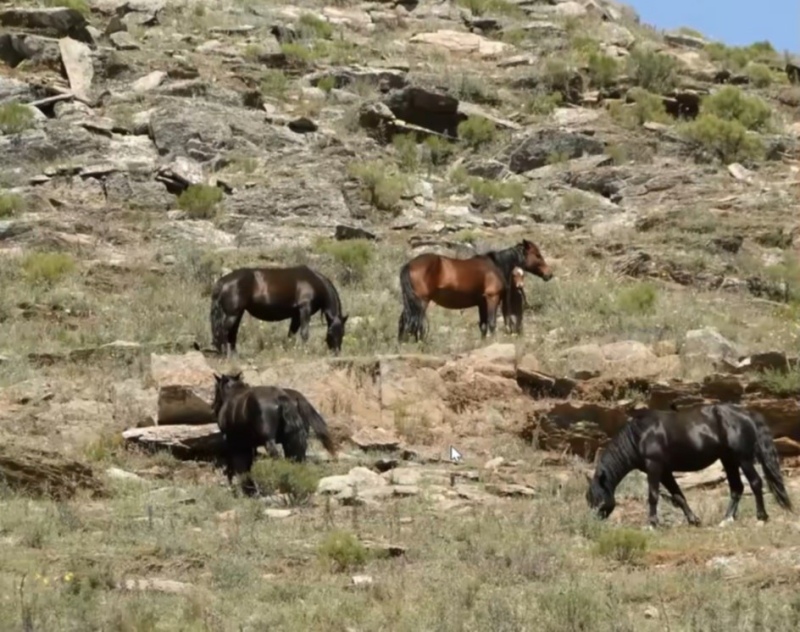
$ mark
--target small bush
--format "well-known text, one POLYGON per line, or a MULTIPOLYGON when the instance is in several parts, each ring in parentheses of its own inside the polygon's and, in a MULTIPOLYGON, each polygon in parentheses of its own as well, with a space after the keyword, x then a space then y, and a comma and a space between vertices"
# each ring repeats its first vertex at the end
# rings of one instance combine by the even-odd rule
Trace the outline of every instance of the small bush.
POLYGON ((331 39, 334 32, 333 26, 327 21, 311 13, 302 13, 298 20, 300 38, 305 40, 324 39, 331 39))
POLYGON ((646 551, 647 545, 647 539, 645 535, 638 531, 630 529, 615 529, 605 531, 598 537, 597 544, 597 552, 603 556, 624 563, 634 563, 640 559, 646 551))
POLYGON ((719 42, 713 42, 706 45, 705 50, 711 59, 729 70, 739 71, 743 69, 752 61, 766 61, 775 60, 777 53, 769 41, 760 41, 744 47, 731 47, 719 42))
POLYGON ((75 10, 83 15, 88 17, 90 13, 90 7, 87 0, 46 0, 45 5, 52 7, 63 7, 75 10))
POLYGON ((469 147, 476 148, 482 145, 493 141, 496 136, 496 129, 494 123, 484 117, 478 116, 471 116, 459 124, 457 130, 458 137, 464 141, 469 147))
POLYGON ((281 43, 281 51, 285 56, 288 63, 295 65, 304 65, 308 64, 318 57, 318 48, 312 44, 314 43, 294 42, 281 43))
POLYGON ((24 277, 32 284, 53 285, 74 271, 76 267, 75 261, 69 254, 58 252, 33 252, 26 255, 23 260, 21 266, 24 277))
POLYGON ((526 108, 528 112, 535 115, 546 116, 552 114, 563 102, 563 95, 559 92, 545 93, 547 92, 539 92, 534 94, 528 102, 526 108))
POLYGON ((734 121, 740 123, 745 129, 755 131, 767 131, 770 127, 772 112, 768 104, 756 96, 749 96, 745 94, 736 86, 726 86, 705 98, 701 105, 701 113, 713 115, 720 119, 727 121, 734 121))
POLYGON ((329 75, 324 77, 319 80, 316 87, 325 92, 326 93, 330 93, 336 86, 336 80, 333 75, 329 75))
POLYGON ((615 59, 605 54, 592 52, 589 56, 588 61, 588 72, 592 86, 599 88, 609 87, 615 83, 619 73, 619 64, 615 59))
POLYGON ((523 17, 526 15, 519 6, 507 0, 458 0, 458 5, 468 9, 476 16, 495 15, 502 15, 512 17, 523 17))
POLYGON ((343 241, 329 240, 321 240, 317 245, 316 250, 333 258, 341 268, 343 282, 347 284, 362 281, 366 274, 367 269, 372 261, 374 252, 372 243, 364 238, 343 241))
POLYGON ((758 88, 767 88, 772 84, 773 80, 772 72, 766 64, 755 62, 751 62, 746 68, 745 70, 751 84, 758 88))
POLYGON ((341 530, 336 530, 328 534, 318 547, 318 555, 322 560, 332 563, 335 571, 342 572, 365 565, 368 558, 368 551, 355 535, 349 532, 341 530))
POLYGON ((453 154, 455 148, 453 144, 445 139, 437 136, 428 136, 423 143, 424 159, 431 166, 440 166, 445 164, 453 154))
POLYGON ((703 114, 694 121, 683 125, 681 132, 686 140, 711 152, 723 162, 728 163, 750 159, 758 159, 762 157, 764 149, 760 139, 748 134, 744 126, 740 122, 721 119, 713 114, 703 114))
POLYGON ((416 172, 419 166, 419 151, 415 137, 411 134, 395 134, 392 139, 392 145, 394 149, 398 165, 404 171, 411 173, 416 172))
POLYGON ((651 51, 633 50, 628 59, 628 71, 636 85, 654 93, 661 94, 668 92, 675 87, 677 62, 672 57, 651 51))
POLYGON ((34 122, 34 114, 30 107, 17 103, 8 103, 0 106, 0 129, 5 134, 12 134, 19 133, 33 126, 34 122))
POLYGON ((786 372, 772 369, 768 369, 763 372, 759 380, 763 387, 775 396, 782 397, 792 396, 796 397, 800 395, 800 370, 794 369, 786 372))
POLYGON ((609 113, 612 118, 622 125, 631 128, 639 127, 648 122, 654 122, 667 124, 672 120, 667 111, 662 98, 641 88, 632 88, 627 95, 633 104, 627 105, 618 102, 612 104, 609 108, 609 113))
POLYGON ((376 209, 386 211, 395 211, 399 208, 400 202, 408 189, 408 181, 383 162, 359 162, 351 165, 349 169, 351 175, 360 181, 365 198, 376 209))
POLYGON ((490 180, 478 177, 471 177, 466 179, 466 184, 474 199, 476 204, 480 207, 486 207, 491 204, 506 200, 510 201, 512 210, 516 212, 520 210, 525 190, 524 185, 516 181, 504 181, 490 180))
POLYGON ((617 306, 622 312, 633 315, 639 315, 654 313, 658 295, 656 287, 650 283, 644 282, 622 289, 617 296, 617 306))
POLYGON ((253 479, 260 489, 269 494, 285 494, 290 504, 295 506, 307 504, 315 492, 320 479, 319 474, 313 466, 307 463, 297 463, 283 459, 259 459, 253 466, 251 473, 253 479))
POLYGON ((18 194, 9 192, 0 192, 0 219, 14 216, 23 212, 26 208, 26 203, 23 197, 18 194))
POLYGON ((267 69, 262 76, 260 85, 261 92, 265 95, 280 99, 285 97, 289 85, 289 81, 284 72, 278 69, 267 69))
POLYGON ((562 96, 570 94, 572 82, 576 76, 576 72, 572 65, 563 59, 557 58, 548 58, 540 77, 541 82, 548 92, 559 92, 562 96))
POLYGON ((188 216, 194 219, 209 219, 214 217, 216 213, 218 204, 222 201, 223 196, 223 192, 219 187, 203 184, 188 186, 179 196, 177 202, 180 209, 187 213, 188 216))

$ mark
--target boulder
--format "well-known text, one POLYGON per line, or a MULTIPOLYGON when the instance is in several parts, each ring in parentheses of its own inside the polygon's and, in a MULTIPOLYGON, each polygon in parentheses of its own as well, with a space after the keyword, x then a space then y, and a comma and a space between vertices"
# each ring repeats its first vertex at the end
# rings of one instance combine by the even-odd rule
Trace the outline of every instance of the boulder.
POLYGON ((169 355, 151 354, 151 374, 158 390, 158 425, 185 424, 207 424, 215 422, 211 407, 213 401, 215 384, 214 373, 201 352, 191 351, 181 355, 169 355))
POLYGON ((700 329, 687 331, 681 351, 686 358, 700 358, 726 361, 738 365, 738 358, 743 355, 738 347, 713 328, 708 327, 700 329))
POLYGON ((62 500, 71 498, 80 491, 88 491, 91 496, 101 496, 105 494, 105 488, 101 481, 97 478, 89 465, 67 458, 56 452, 3 442, 0 446, 0 478, 5 486, 14 491, 27 496, 50 498, 62 500))
POLYGON ((454 53, 473 55, 485 59, 497 57, 513 50, 513 46, 507 43, 489 39, 478 34, 444 29, 433 32, 419 33, 409 39, 409 43, 427 45, 454 53))
POLYGON ((151 450, 164 450, 179 458, 204 460, 213 458, 223 453, 224 440, 216 423, 211 423, 200 425, 180 425, 154 426, 139 428, 133 428, 123 431, 122 436, 126 442, 151 450))
POLYGON ((540 129, 512 143, 506 151, 509 167, 512 172, 521 173, 547 165, 552 156, 557 155, 566 159, 578 158, 584 155, 595 155, 604 153, 605 147, 603 142, 593 137, 582 134, 552 129, 540 129))

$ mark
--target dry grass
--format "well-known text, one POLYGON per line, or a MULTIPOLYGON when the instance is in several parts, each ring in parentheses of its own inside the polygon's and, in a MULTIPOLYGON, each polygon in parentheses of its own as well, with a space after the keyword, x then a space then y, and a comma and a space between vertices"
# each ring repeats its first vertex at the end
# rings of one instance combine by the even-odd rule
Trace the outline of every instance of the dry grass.
MULTIPOLYGON (((382 241, 332 242, 330 232, 291 218, 268 226, 291 236, 282 247, 269 244, 223 246, 213 242, 218 231, 237 236, 240 218, 228 213, 219 190, 182 201, 187 220, 91 199, 90 182, 41 185, 41 195, 0 191, 0 231, 3 237, 0 304, 0 439, 45 446, 91 461, 100 473, 110 465, 143 475, 143 482, 115 482, 111 499, 43 503, 0 490, 0 619, 3 630, 306 630, 616 631, 798 629, 796 524, 767 500, 773 522, 756 529, 751 495, 744 497, 739 525, 689 529, 679 511, 661 502, 664 530, 644 534, 646 489, 641 475, 632 475, 618 491, 618 508, 609 524, 600 524, 587 514, 583 465, 539 452, 505 433, 504 402, 487 407, 483 428, 457 436, 466 465, 426 464, 419 495, 355 508, 307 495, 311 474, 287 519, 266 516, 264 501, 235 498, 210 467, 121 449, 119 433, 146 412, 124 385, 149 386, 149 352, 158 342, 209 345, 209 287, 224 270, 243 265, 309 263, 332 277, 349 316, 343 352, 353 356, 415 352, 446 354, 481 347, 476 310, 429 309, 430 339, 419 345, 398 345, 399 268, 412 254, 411 235, 465 245, 506 247, 523 236, 537 241, 556 272, 550 284, 530 278, 524 337, 507 337, 499 324, 496 338, 537 356, 545 370, 565 371, 560 355, 570 345, 620 340, 681 341, 687 330, 709 326, 752 351, 797 349, 800 279, 792 244, 797 192, 783 163, 758 163, 755 184, 734 181, 721 164, 689 165, 680 148, 641 127, 648 122, 676 125, 656 96, 632 91, 633 106, 613 105, 589 126, 608 142, 624 197, 618 208, 564 185, 561 179, 573 166, 554 153, 550 178, 469 176, 468 169, 499 158, 516 135, 477 116, 462 124, 460 141, 398 139, 383 149, 358 129, 358 107, 379 96, 377 85, 359 80, 346 100, 328 79, 320 100, 299 81, 303 71, 355 63, 385 67, 407 62, 411 84, 441 89, 524 125, 549 125, 564 98, 558 91, 579 67, 588 87, 609 88, 625 73, 655 93, 668 90, 685 70, 663 56, 641 51, 626 65, 611 63, 591 36, 600 27, 590 19, 556 20, 565 37, 525 34, 520 7, 502 0, 465 0, 457 3, 508 26, 491 36, 553 62, 543 73, 406 43, 411 34, 443 27, 441 21, 398 18, 362 33, 313 17, 331 2, 303 0, 297 21, 302 41, 281 47, 290 64, 269 69, 261 58, 282 2, 196 2, 164 8, 155 27, 134 27, 143 50, 114 53, 132 78, 181 63, 219 90, 257 89, 280 117, 311 116, 323 130, 310 151, 341 145, 341 174, 360 184, 365 216, 382 241), (746 290, 706 289, 702 279, 716 275, 727 279, 757 277, 786 284, 788 301, 755 299, 746 290), (27 354, 62 353, 120 340, 138 342, 139 351, 43 366, 27 354), (613 264, 635 246, 656 260, 661 278, 621 278, 613 264), (188 595, 121 591, 118 584, 132 578, 171 579, 192 584, 188 595), (450 471, 474 469, 495 455, 514 465, 450 489, 450 471), (512 481, 533 484, 535 499, 493 497, 485 485, 512 481), (373 554, 367 541, 388 541, 408 547, 397 559, 373 554), (594 224, 618 215, 633 214, 638 222, 595 233, 594 224), (445 210, 475 202, 479 224, 462 222, 445 210), (385 228, 398 214, 420 221, 410 232, 385 228), (716 246, 719 239, 745 236, 738 254, 716 246), (587 225, 567 230, 572 213, 587 211, 587 225), (174 237, 186 225, 209 242, 174 237), (198 52, 200 43, 219 39, 220 52, 198 52), (374 578, 366 588, 349 585, 356 573, 374 578), (243 36, 212 28, 253 25, 243 36), (666 268, 689 282, 683 286, 667 279, 666 268), (542 74, 540 85, 529 89, 523 81, 542 74), (421 182, 432 197, 419 204, 421 182)), ((257 369, 327 356, 323 324, 314 317, 308 345, 287 341, 288 322, 263 323, 246 316, 239 337, 240 353, 257 369)), ((307 167, 301 155, 273 165, 255 148, 228 152, 219 179, 238 189, 307 167)), ((712 44, 705 53, 725 67, 748 73, 766 100, 768 84, 784 82, 767 47, 730 48, 712 44)), ((413 409, 411 398, 392 409, 393 430, 408 442, 437 449, 441 429, 413 409)), ((707 526, 718 523, 727 502, 727 488, 686 494, 707 526)), ((130 101, 110 102, 103 116, 132 129, 135 116, 163 99, 141 94, 130 101)), ((767 112, 729 92, 713 115, 759 122, 767 112)), ((313 476, 341 473, 384 455, 357 454, 314 466, 313 476)), ((0 125, 5 133, 25 132, 34 122, 30 112, 4 105, 0 125)), ((319 405, 346 426, 356 414, 344 393, 319 405)), ((775 392, 795 393, 800 379, 796 372, 763 378, 775 392)), ((279 488, 284 474, 260 463, 261 477, 279 488)), ((661 41, 653 28, 629 23, 636 38, 661 41)), ((75 167, 70 158, 40 167, 75 167)), ((332 3, 344 11, 358 8, 343 0, 332 3)))

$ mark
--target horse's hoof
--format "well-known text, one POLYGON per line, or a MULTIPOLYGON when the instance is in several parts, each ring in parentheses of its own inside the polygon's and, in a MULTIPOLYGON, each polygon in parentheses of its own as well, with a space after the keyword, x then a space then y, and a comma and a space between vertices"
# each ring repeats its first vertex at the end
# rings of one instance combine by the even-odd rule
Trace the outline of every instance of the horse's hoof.
POLYGON ((734 523, 734 519, 732 518, 725 518, 720 522, 718 526, 722 528, 726 527, 734 523))
POLYGON ((651 524, 649 524, 644 527, 645 532, 646 531, 655 531, 657 527, 651 524))
POLYGON ((758 527, 763 527, 765 526, 767 521, 762 519, 758 519, 760 520, 757 520, 756 525, 758 527))

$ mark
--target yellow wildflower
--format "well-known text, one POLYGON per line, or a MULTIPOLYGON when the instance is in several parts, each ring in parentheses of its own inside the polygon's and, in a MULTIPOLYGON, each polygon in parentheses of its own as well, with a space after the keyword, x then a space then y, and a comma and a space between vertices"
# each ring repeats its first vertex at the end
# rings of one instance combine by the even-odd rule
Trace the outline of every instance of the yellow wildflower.
POLYGON ((64 575, 64 581, 69 582, 74 578, 74 574, 71 572, 69 572, 64 575))

